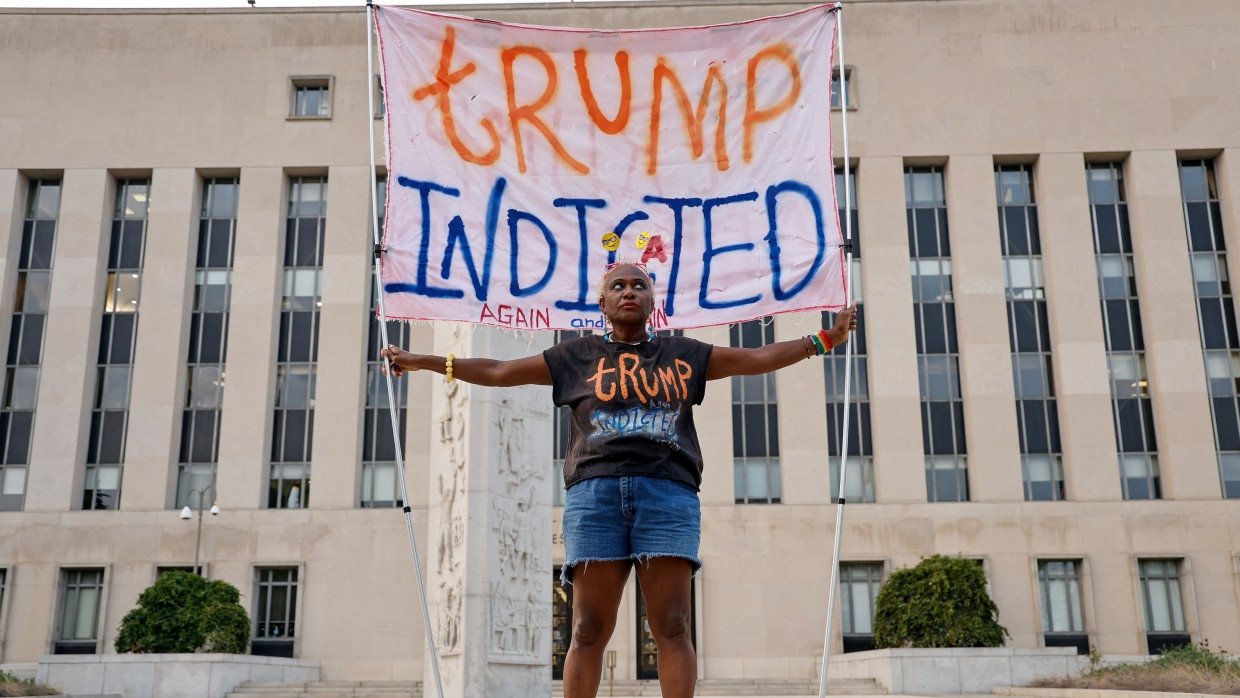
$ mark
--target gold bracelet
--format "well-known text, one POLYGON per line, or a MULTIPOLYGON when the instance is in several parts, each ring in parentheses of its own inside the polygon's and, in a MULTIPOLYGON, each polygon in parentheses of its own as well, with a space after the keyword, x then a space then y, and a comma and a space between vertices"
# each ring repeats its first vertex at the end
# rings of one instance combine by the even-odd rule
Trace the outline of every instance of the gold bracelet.
POLYGON ((453 353, 449 353, 445 360, 445 375, 447 383, 453 382, 455 379, 453 375, 453 361, 455 357, 453 353))

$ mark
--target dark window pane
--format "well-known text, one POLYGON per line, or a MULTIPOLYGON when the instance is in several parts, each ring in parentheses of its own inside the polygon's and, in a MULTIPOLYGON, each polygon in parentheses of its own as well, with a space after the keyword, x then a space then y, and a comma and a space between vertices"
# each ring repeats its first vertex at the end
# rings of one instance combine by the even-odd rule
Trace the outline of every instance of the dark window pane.
POLYGON ((34 365, 40 363, 42 335, 45 316, 37 314, 22 315, 22 328, 20 348, 16 363, 24 365, 34 365))
POLYGON ((1006 240, 1007 244, 1004 255, 1025 256, 1031 254, 1029 247, 1025 216, 1025 209, 1020 207, 1007 207, 1003 209, 1006 226, 1006 240))
POLYGON ((272 458, 288 462, 296 462, 306 460, 306 434, 308 410, 283 410, 283 437, 282 442, 283 448, 280 458, 272 458))
POLYGON ((743 417, 742 405, 733 403, 732 410, 733 427, 732 431, 733 441, 733 453, 734 457, 744 457, 743 431, 739 426, 743 417))
POLYGON ((35 222, 34 231, 29 262, 27 268, 34 269, 51 269, 52 255, 55 233, 55 220, 43 220, 35 222))
POLYGON ((1094 205, 1093 210, 1096 229, 1096 253, 1104 254, 1109 253, 1117 253, 1122 251, 1119 240, 1118 226, 1114 206, 1108 205, 1094 205))
POLYGON ((1218 298, 1198 298, 1203 343, 1204 349, 1228 348, 1227 335, 1224 325, 1224 315, 1222 306, 1218 298))
POLYGON ((1133 344, 1128 323, 1128 304, 1126 300, 1120 299, 1104 300, 1105 319, 1107 324, 1108 351, 1120 351, 1133 349, 1133 344))
POLYGON ((1037 323, 1035 301, 1014 301, 1009 304, 1009 311, 1012 317, 1014 334, 1013 341, 1013 352, 1036 352, 1040 349, 1037 334, 1037 323))
POLYGON ((1048 420, 1049 440, 1049 451, 1052 453, 1060 453, 1062 449, 1059 433, 1057 411, 1057 403, 1053 400, 1046 401, 1048 420))
POLYGON ((1240 422, 1237 417, 1237 407, 1235 397, 1216 397, 1212 399, 1214 410, 1215 427, 1218 443, 1218 451, 1233 451, 1240 450, 1240 422))
POLYGON ((778 427, 777 404, 766 404, 766 411, 767 437, 769 446, 767 454, 771 456, 779 456, 778 427))
POLYGON ((194 428, 192 448, 192 462, 203 463, 210 463, 215 461, 217 452, 216 448, 217 442, 216 422, 219 417, 219 412, 213 410, 194 411, 194 428))
POLYGON ((121 225, 121 221, 113 220, 111 224, 109 245, 108 268, 115 269, 119 267, 119 260, 122 241, 123 230, 121 225))
POLYGON ((1136 298, 1129 300, 1129 316, 1131 319, 1133 336, 1132 334, 1133 348, 1137 350, 1144 350, 1143 333, 1139 302, 1136 298))
POLYGON ((747 404, 743 406, 745 422, 746 456, 754 457, 767 455, 766 439, 767 433, 767 426, 765 422, 765 404, 747 404))
POLYGON ((232 265, 230 240, 231 236, 231 219, 220 219, 211 222, 211 232, 207 266, 218 268, 226 268, 232 265))
POLYGON ((952 402, 940 401, 927 402, 931 424, 931 437, 932 449, 929 453, 936 455, 948 455, 956 453, 954 439, 955 433, 952 421, 952 402))
POLYGON ((1209 202, 1210 211, 1212 215, 1214 242, 1214 249, 1220 251, 1226 250, 1226 245, 1224 235, 1220 202, 1216 200, 1209 202))
POLYGON ((944 316, 946 327, 947 351, 950 353, 958 353, 959 350, 957 342, 956 323, 956 316, 954 303, 945 303, 944 316))
POLYGON ((1040 400, 1026 400, 1021 402, 1026 435, 1024 453, 1051 453, 1047 436, 1047 423, 1044 402, 1040 400))
POLYGON ((137 319, 137 315, 133 313, 119 314, 113 314, 111 345, 107 363, 116 364, 125 364, 132 363, 133 337, 137 319))
POLYGON ((936 354, 948 353, 945 313, 945 304, 939 303, 923 303, 920 308, 923 318, 922 324, 923 336, 923 341, 919 349, 919 353, 936 354))
POLYGON ((371 460, 386 461, 396 461, 396 456, 390 416, 386 410, 371 410, 374 417, 373 431, 366 431, 368 435, 373 434, 373 451, 371 460))
POLYGON ((929 454, 932 452, 931 438, 930 417, 929 407, 930 403, 923 400, 921 403, 921 415, 923 443, 923 454, 929 454))
POLYGON ((95 414, 102 414, 102 422, 100 438, 97 456, 99 460, 93 461, 99 463, 121 463, 125 434, 125 423, 126 413, 119 411, 109 411, 95 414))
POLYGON ((227 316, 223 313, 202 313, 198 315, 200 319, 199 351, 198 362, 203 363, 222 363, 225 358, 223 350, 224 327, 227 316))
POLYGON ((17 360, 17 356, 20 348, 20 334, 22 326, 22 315, 18 314, 11 315, 9 344, 6 361, 9 364, 16 364, 17 360))
POLYGON ((1030 207, 1027 211, 1030 234, 1030 254, 1037 255, 1041 254, 1039 230, 1037 222, 1037 208, 1030 207))
POLYGON ((935 209, 914 209, 915 222, 917 227, 917 240, 916 257, 931 257, 946 256, 946 253, 940 253, 939 238, 936 223, 937 218, 935 209))
POLYGON ((964 407, 962 401, 957 400, 952 402, 953 414, 954 420, 953 424, 955 433, 955 445, 957 454, 963 454, 967 453, 967 446, 965 430, 964 407))
POLYGON ((139 219, 124 221, 124 232, 122 242, 122 247, 119 259, 118 268, 125 269, 139 269, 142 265, 143 239, 144 221, 139 219))
POLYGON ((1185 208, 1191 251, 1210 251, 1214 250, 1213 241, 1213 232, 1210 225, 1209 216, 1209 205, 1204 201, 1186 202, 1185 208))
POLYGON ((1119 399, 1114 401, 1116 406, 1116 427, 1118 431, 1119 451, 1124 452, 1146 452, 1144 421, 1142 414, 1141 399, 1119 399))
POLYGON ((29 450, 34 412, 20 411, 3 414, 7 419, 7 448, 5 452, 5 464, 25 464, 29 462, 29 450))

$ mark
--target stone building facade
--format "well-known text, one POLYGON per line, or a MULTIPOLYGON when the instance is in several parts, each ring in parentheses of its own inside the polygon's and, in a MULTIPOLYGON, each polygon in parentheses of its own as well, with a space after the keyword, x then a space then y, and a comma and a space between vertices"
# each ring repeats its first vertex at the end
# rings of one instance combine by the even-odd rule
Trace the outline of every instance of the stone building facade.
MULTIPOLYGON (((980 560, 1015 647, 1064 644, 1137 655, 1183 640, 1240 646, 1240 349, 1229 277, 1240 275, 1240 6, 1231 0, 1058 2, 1054 0, 854 0, 843 10, 863 336, 842 555, 842 590, 834 651, 867 646, 872 595, 887 574, 935 552, 980 560)), ((0 440, 0 663, 29 663, 50 652, 111 652, 119 620, 162 569, 193 565, 197 524, 178 511, 220 505, 204 522, 200 550, 206 573, 242 589, 259 651, 321 659, 325 678, 422 678, 425 642, 381 387, 374 381, 368 136, 383 123, 367 111, 366 17, 362 9, 249 9, 145 11, 0 10, 0 316, 0 345, 6 349, 0 440)), ((814 677, 820 660, 835 511, 830 450, 836 449, 843 362, 804 361, 767 379, 714 383, 696 417, 704 442, 702 574, 696 580, 694 630, 703 678, 814 677)), ((409 505, 425 568, 441 564, 461 541, 450 510, 463 485, 442 467, 466 430, 508 430, 547 471, 531 475, 498 451, 500 473, 553 490, 557 421, 545 389, 463 393, 498 404, 542 403, 518 424, 442 418, 464 408, 438 376, 412 375, 403 390, 409 505)), ((507 21, 616 28, 725 22, 796 10, 798 3, 703 1, 463 6, 439 9, 507 21)), ((806 314, 688 334, 723 345, 791 339, 817 329, 824 318, 806 314)), ((630 581, 616 634, 617 679, 646 675, 640 593, 630 581)), ((552 560, 526 553, 511 521, 494 535, 515 537, 495 565, 521 576, 535 563, 549 586, 564 557, 554 514, 552 560)), ((563 604, 550 628, 511 617, 492 639, 503 653, 565 639, 563 604)), ((415 351, 451 345, 452 327, 396 328, 415 351)), ((436 621, 441 644, 461 632, 449 613, 436 621)), ((460 592, 442 588, 437 603, 460 603, 460 592)), ((550 344, 541 334, 527 339, 530 352, 550 344)))

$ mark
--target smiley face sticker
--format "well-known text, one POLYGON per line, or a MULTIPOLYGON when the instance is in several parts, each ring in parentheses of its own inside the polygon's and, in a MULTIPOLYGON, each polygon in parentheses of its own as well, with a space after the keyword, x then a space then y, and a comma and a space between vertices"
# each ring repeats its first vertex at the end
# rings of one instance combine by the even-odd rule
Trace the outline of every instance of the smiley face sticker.
POLYGON ((620 245, 620 239, 618 235, 613 232, 608 232, 602 236, 602 244, 605 249, 609 251, 614 251, 618 249, 620 245))
POLYGON ((647 231, 643 231, 638 236, 635 242, 636 249, 641 250, 646 247, 651 238, 651 234, 647 231))

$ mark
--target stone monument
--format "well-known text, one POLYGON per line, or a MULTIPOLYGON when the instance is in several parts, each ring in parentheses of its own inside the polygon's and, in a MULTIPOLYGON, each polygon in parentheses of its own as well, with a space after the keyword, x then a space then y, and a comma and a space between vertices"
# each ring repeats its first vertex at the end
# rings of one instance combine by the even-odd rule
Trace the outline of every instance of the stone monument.
MULTIPOLYGON (((432 433, 428 514, 427 595, 446 698, 525 698, 551 694, 552 477, 558 477, 551 466, 551 401, 549 387, 488 388, 437 379, 433 382, 432 433)), ((551 333, 519 334, 489 327, 444 324, 435 329, 435 353, 510 360, 540 352, 551 344, 551 333)), ((435 696, 433 666, 427 656, 424 695, 435 696)))

